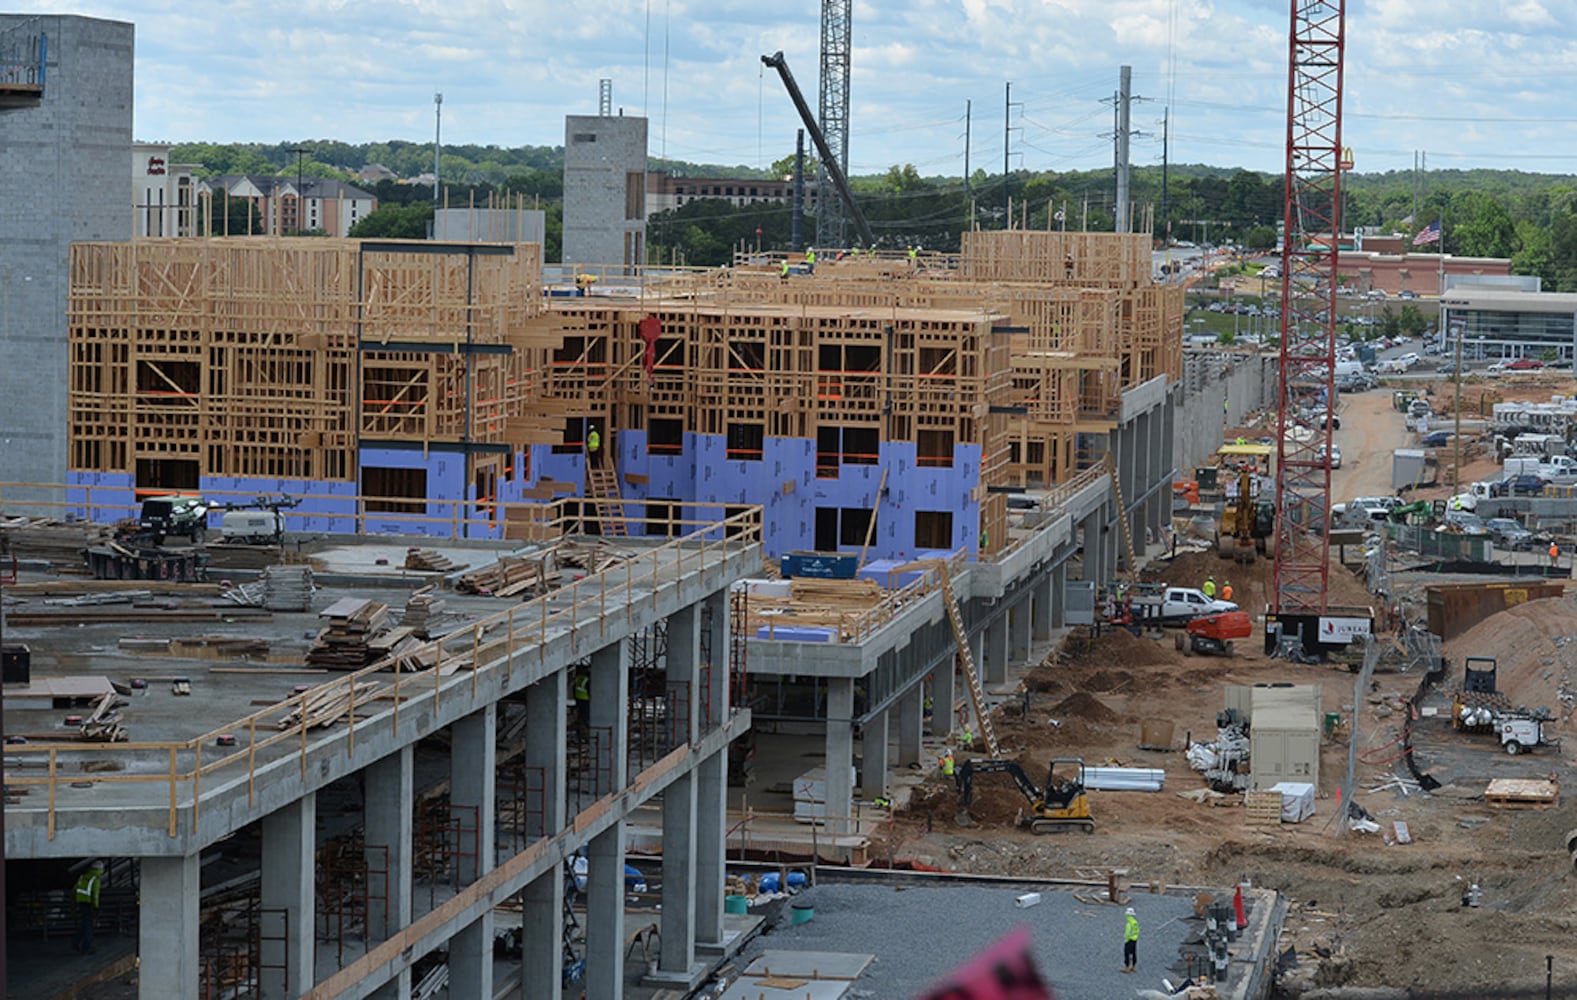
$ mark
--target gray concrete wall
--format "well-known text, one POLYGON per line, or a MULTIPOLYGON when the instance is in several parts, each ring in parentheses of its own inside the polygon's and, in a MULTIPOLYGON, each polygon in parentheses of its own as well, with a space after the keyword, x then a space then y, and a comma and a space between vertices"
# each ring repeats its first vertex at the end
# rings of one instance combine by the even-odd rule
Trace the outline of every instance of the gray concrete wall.
POLYGON ((0 380, 0 481, 65 483, 67 463, 67 310, 69 244, 74 241, 125 240, 132 235, 133 215, 128 168, 132 143, 134 26, 129 23, 73 16, 0 14, 0 32, 45 33, 48 37, 45 91, 37 104, 0 109, 0 380))
POLYGON ((643 117, 566 116, 565 144, 562 263, 590 266, 644 264, 645 223, 644 218, 645 173, 647 161, 647 120, 643 117), (637 212, 626 212, 629 174, 639 174, 637 212), (627 234, 635 236, 638 248, 634 261, 627 261, 627 234))
POLYGON ((1257 411, 1276 408, 1277 403, 1279 356, 1272 354, 1253 354, 1217 351, 1184 350, 1184 376, 1181 381, 1173 435, 1174 460, 1180 476, 1207 461, 1224 441, 1224 428, 1239 426, 1246 417, 1257 411))

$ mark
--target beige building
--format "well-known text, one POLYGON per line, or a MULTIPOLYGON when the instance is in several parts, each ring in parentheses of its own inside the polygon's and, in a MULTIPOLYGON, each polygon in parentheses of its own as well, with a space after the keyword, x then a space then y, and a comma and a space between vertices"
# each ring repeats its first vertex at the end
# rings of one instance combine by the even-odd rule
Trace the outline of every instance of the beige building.
POLYGON ((196 198, 196 183, 194 172, 201 164, 170 162, 170 144, 134 143, 132 149, 132 189, 134 213, 134 237, 183 237, 195 235, 198 222, 195 214, 196 198))
POLYGON ((245 199, 251 202, 257 219, 262 219, 262 232, 271 235, 286 235, 320 230, 330 236, 345 237, 353 226, 377 208, 377 198, 370 193, 337 180, 310 177, 302 178, 298 190, 296 177, 257 175, 232 175, 212 178, 201 182, 198 189, 214 198, 214 218, 223 219, 222 199, 245 199))

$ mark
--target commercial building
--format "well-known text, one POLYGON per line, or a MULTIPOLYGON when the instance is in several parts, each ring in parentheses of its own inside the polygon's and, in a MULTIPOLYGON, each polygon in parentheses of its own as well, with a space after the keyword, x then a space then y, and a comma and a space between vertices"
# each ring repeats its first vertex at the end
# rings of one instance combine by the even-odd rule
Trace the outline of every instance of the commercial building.
POLYGON ((75 16, 0 14, 0 223, 0 367, 8 390, 0 395, 0 483, 63 483, 67 466, 67 340, 68 252, 73 240, 126 239, 134 232, 132 202, 125 175, 132 147, 133 26, 128 23, 75 16))
POLYGON ((1577 293, 1525 292, 1465 285, 1452 288, 1441 298, 1442 317, 1441 324, 1447 346, 1454 349, 1456 337, 1461 336, 1464 359, 1469 360, 1530 358, 1570 365, 1577 355, 1577 293))
MULTIPOLYGON (((735 206, 766 205, 789 206, 793 201, 793 180, 771 179, 716 178, 675 176, 665 171, 650 171, 646 179, 646 217, 672 210, 697 201, 721 201, 735 206)), ((814 179, 807 179, 805 211, 813 210, 816 185, 814 179)))

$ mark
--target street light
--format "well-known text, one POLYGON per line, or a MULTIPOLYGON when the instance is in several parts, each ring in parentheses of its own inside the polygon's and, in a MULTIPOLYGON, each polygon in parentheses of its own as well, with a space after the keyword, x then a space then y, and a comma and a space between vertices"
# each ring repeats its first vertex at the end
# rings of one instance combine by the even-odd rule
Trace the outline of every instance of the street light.
POLYGON ((1452 496, 1460 494, 1460 469, 1462 458, 1461 433, 1463 342, 1466 321, 1461 319, 1449 320, 1448 328, 1456 337, 1456 362, 1454 376, 1454 406, 1455 416, 1453 442, 1452 496))

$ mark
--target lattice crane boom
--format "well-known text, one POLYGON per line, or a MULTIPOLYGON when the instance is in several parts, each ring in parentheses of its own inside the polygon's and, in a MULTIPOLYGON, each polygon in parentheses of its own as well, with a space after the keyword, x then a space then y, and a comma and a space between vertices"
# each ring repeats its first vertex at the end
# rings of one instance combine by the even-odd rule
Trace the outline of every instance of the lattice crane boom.
POLYGON ((1327 605, 1329 549, 1325 526, 1331 506, 1330 421, 1317 406, 1333 407, 1339 242, 1341 231, 1341 124, 1346 0, 1291 0, 1283 247, 1280 376, 1278 399, 1277 500, 1273 610, 1277 612, 1323 612, 1327 605))

